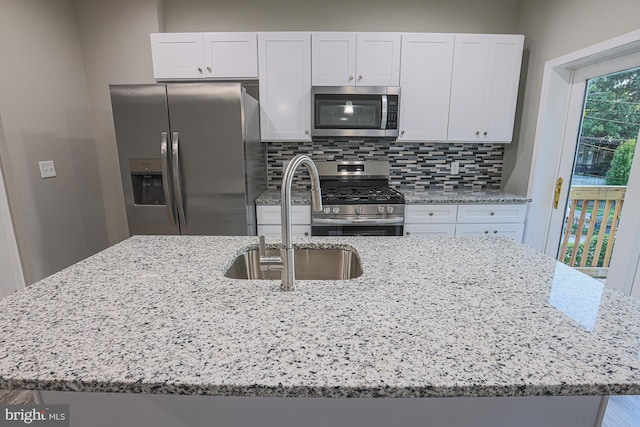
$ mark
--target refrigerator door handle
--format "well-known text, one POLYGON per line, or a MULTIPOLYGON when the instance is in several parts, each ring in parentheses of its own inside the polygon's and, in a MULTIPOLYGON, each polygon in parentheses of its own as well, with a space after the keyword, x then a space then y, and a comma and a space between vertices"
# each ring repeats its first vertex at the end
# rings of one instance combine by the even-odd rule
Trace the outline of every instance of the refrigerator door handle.
POLYGON ((184 206, 182 186, 180 169, 179 152, 179 133, 175 131, 172 135, 172 152, 173 174, 174 189, 175 193, 177 206, 178 208, 179 220, 182 226, 186 226, 186 219, 184 210, 184 206))
POLYGON ((165 202, 168 212, 169 218, 174 225, 176 223, 175 205, 170 188, 171 184, 169 176, 170 170, 169 166, 168 143, 168 132, 161 132, 161 161, 162 183, 164 192, 165 202))

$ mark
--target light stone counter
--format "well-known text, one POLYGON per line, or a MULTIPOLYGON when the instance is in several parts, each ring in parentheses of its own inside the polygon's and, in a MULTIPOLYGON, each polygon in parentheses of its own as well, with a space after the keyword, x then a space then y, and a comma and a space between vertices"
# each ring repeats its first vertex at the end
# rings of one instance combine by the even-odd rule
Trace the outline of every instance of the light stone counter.
MULTIPOLYGON (((520 204, 532 201, 526 197, 494 190, 418 190, 396 189, 404 195, 406 204, 520 204)), ((279 205, 281 200, 280 191, 271 190, 267 190, 260 195, 255 201, 257 205, 279 205)), ((295 205, 310 205, 310 194, 308 191, 298 190, 292 192, 292 203, 295 205)))
POLYGON ((0 388, 76 391, 233 396, 320 397, 360 397, 573 396, 640 393, 640 303, 507 238, 310 238, 303 244, 351 245, 360 255, 364 272, 358 279, 343 281, 298 281, 298 291, 282 293, 276 281, 229 280, 222 275, 235 256, 248 247, 257 247, 253 237, 135 236, 0 301, 0 388))

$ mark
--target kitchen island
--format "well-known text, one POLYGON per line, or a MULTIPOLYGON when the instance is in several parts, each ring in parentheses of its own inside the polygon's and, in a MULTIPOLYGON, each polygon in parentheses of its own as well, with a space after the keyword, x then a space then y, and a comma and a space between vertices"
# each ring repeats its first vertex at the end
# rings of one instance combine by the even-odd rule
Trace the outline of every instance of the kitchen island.
POLYGON ((281 425, 300 425, 315 411, 326 424, 309 417, 310 425, 388 425, 413 425, 418 420, 451 420, 455 424, 495 425, 517 419, 521 425, 592 425, 602 395, 640 394, 640 303, 523 245, 506 238, 424 238, 390 237, 315 238, 298 241, 299 246, 353 247, 359 255, 364 273, 358 278, 341 281, 299 281, 295 292, 281 292, 277 281, 228 279, 223 274, 236 256, 244 250, 257 247, 257 237, 134 236, 0 301, 0 388, 41 390, 45 404, 70 402, 72 425, 200 425, 196 418, 208 413, 213 425, 281 425), (159 417, 150 424, 146 416, 159 417))

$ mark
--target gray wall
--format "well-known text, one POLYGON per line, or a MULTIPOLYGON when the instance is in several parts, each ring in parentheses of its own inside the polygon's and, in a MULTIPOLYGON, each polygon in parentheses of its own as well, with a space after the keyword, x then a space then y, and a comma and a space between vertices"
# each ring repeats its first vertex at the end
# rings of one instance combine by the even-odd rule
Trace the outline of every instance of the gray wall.
POLYGON ((154 83, 149 36, 150 33, 162 31, 158 14, 160 9, 158 0, 75 0, 79 31, 91 103, 91 112, 97 152, 100 166, 100 173, 108 231, 109 240, 112 244, 129 237, 120 175, 109 91, 109 84, 123 84, 154 83))
POLYGON ((102 197, 94 139, 90 117, 90 104, 72 0, 3 0, 0 4, 0 50, 3 59, 0 68, 0 111, 4 132, 3 143, 0 152, 27 284, 29 284, 100 250, 108 246, 102 197), (40 160, 54 160, 58 177, 41 180, 38 165, 40 160))
POLYGON ((530 53, 526 70, 526 85, 521 104, 520 120, 516 127, 516 142, 506 147, 503 175, 503 188, 507 191, 523 194, 527 192, 531 165, 544 65, 548 61, 564 55, 640 28, 640 0, 610 0, 606 2, 599 0, 523 0, 517 27, 518 32, 525 34, 525 47, 530 53))
POLYGON ((166 32, 193 31, 320 31, 385 31, 509 33, 516 32, 520 0, 326 0, 312 1, 290 0, 236 0, 232 1, 190 0, 164 0, 166 32))

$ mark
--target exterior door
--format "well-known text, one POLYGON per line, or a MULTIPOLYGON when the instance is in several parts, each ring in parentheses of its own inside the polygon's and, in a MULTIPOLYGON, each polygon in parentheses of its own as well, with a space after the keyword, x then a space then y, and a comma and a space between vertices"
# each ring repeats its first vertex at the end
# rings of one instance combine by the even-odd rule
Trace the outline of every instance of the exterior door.
MULTIPOLYGON (((616 250, 621 218, 628 216, 637 221, 637 213, 626 208, 629 198, 640 191, 640 177, 629 176, 633 154, 638 152, 636 141, 640 125, 640 117, 628 108, 640 105, 637 93, 640 89, 640 57, 632 56, 580 69, 574 73, 568 110, 568 118, 563 143, 553 212, 546 244, 548 254, 573 267, 604 281, 609 274, 609 264, 616 265, 613 258, 628 259, 633 256, 631 245, 624 245, 616 250), (615 87, 628 82, 632 93, 629 99, 617 98, 615 87), (623 180, 616 169, 626 169, 626 175, 623 180)), ((617 269, 636 268, 625 262, 617 262, 617 269)), ((615 287, 622 287, 621 283, 617 280, 608 284, 615 287)))

